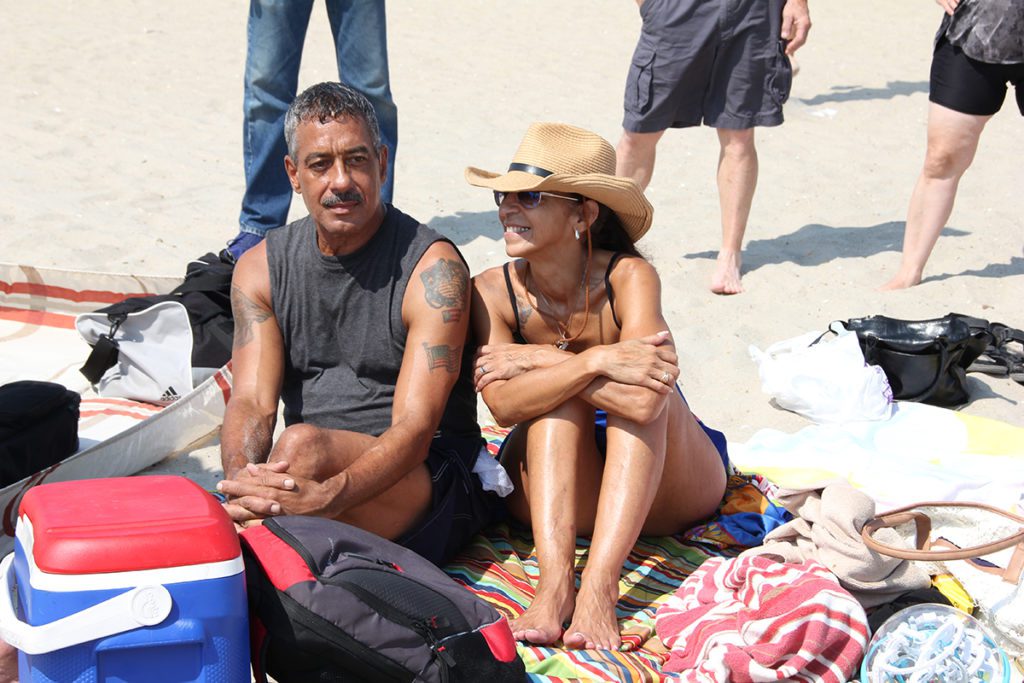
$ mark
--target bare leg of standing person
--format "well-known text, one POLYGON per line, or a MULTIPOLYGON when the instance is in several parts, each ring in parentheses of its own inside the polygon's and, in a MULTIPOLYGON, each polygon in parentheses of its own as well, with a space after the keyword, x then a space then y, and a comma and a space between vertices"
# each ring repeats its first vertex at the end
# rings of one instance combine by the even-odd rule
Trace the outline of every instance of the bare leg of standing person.
POLYGON ((754 129, 734 130, 717 128, 720 144, 720 152, 717 175, 721 213, 723 238, 711 284, 711 291, 717 294, 737 294, 743 291, 740 272, 742 263, 741 251, 743 239, 749 216, 758 175, 758 159, 754 141, 754 129))
POLYGON ((991 116, 980 116, 961 113, 932 102, 929 109, 927 151, 923 167, 911 197, 905 228, 901 265, 897 274, 880 288, 884 290, 902 289, 916 285, 921 281, 924 267, 951 213, 960 179, 973 160, 981 133, 991 116))
POLYGON ((655 163, 656 151, 656 145, 664 133, 663 130, 649 133, 640 133, 624 131, 616 150, 616 175, 631 178, 637 182, 645 190, 652 177, 655 163))

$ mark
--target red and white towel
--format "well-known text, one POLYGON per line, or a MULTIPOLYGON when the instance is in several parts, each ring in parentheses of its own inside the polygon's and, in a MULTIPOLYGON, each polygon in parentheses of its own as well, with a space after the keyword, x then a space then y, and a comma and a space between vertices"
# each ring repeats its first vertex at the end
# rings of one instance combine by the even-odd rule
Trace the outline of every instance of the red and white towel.
POLYGON ((663 670, 681 673, 678 680, 705 683, 729 682, 794 681, 841 683, 850 679, 862 658, 868 638, 867 620, 861 604, 839 585, 835 576, 821 564, 810 559, 802 564, 782 564, 766 557, 710 558, 698 568, 656 613, 656 633, 672 652, 663 670))

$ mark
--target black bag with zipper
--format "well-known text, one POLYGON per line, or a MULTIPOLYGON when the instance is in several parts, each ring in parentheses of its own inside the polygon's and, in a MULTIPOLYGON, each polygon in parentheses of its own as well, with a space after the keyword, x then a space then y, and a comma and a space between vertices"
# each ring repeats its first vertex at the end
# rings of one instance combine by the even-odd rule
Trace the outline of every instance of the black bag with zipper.
POLYGON ((523 682, 526 675, 507 621, 496 610, 423 557, 386 539, 338 521, 306 516, 283 516, 267 519, 264 524, 246 529, 241 535, 250 613, 253 669, 256 683, 266 683, 268 674, 280 683, 307 683, 311 681, 364 682, 523 682))
POLYGON ((0 487, 4 487, 45 469, 75 453, 79 448, 78 429, 80 395, 59 384, 40 381, 22 380, 0 386, 0 487))
POLYGON ((970 401, 967 385, 966 371, 984 351, 991 338, 990 332, 980 326, 983 321, 959 314, 951 313, 941 318, 917 321, 897 319, 879 315, 851 319, 842 323, 846 329, 855 332, 867 363, 880 366, 889 380, 895 399, 920 402, 943 407, 958 407, 970 401))

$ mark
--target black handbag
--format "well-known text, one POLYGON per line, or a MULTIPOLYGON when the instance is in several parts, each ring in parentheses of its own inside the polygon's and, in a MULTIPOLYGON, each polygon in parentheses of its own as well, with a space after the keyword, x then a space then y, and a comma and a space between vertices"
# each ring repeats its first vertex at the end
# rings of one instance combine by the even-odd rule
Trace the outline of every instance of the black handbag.
POLYGON ((986 326, 972 325, 971 321, 986 322, 951 312, 942 318, 918 321, 904 320, 878 315, 851 319, 843 323, 847 329, 856 333, 867 363, 880 366, 889 380, 894 399, 921 402, 944 407, 960 407, 969 401, 966 377, 967 368, 985 351, 992 337, 986 326))

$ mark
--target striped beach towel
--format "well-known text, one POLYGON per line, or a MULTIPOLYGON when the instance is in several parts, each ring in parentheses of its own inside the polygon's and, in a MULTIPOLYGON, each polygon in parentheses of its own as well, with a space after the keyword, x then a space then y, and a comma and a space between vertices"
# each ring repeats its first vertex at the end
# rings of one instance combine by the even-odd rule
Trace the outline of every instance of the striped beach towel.
POLYGON ((842 683, 851 677, 863 655, 868 635, 867 618, 859 602, 839 585, 837 578, 825 567, 812 559, 802 564, 784 564, 762 556, 726 559, 719 557, 709 559, 689 577, 656 614, 656 631, 671 652, 663 669, 679 673, 678 680, 699 683, 750 683, 764 681, 801 681, 811 683, 842 683))

